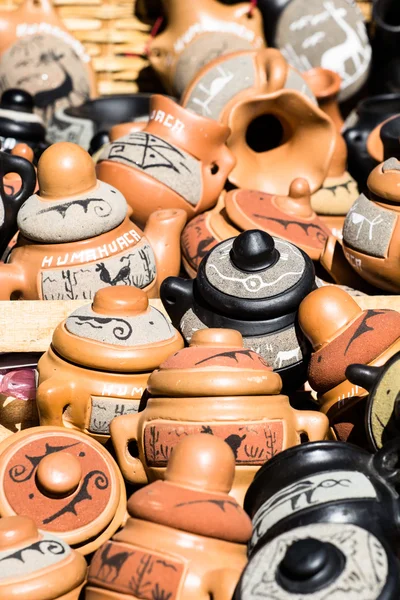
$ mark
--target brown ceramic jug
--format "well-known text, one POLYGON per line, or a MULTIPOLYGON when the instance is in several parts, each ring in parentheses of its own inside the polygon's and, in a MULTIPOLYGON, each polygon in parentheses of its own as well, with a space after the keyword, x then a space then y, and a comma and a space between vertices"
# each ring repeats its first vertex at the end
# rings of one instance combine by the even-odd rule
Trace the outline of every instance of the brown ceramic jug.
POLYGON ((33 95, 34 105, 42 114, 46 120, 50 119, 55 110, 67 106, 80 104, 96 93, 96 89, 94 73, 90 65, 90 58, 81 44, 66 29, 56 12, 50 0, 25 0, 17 10, 4 12, 0 17, 1 40, 0 45, 0 92, 12 88, 24 89, 33 95))
POLYGON ((162 313, 149 305, 147 295, 141 290, 129 286, 105 288, 97 292, 92 303, 78 308, 56 328, 50 348, 38 362, 39 382, 36 398, 41 425, 76 427, 104 444, 108 439, 110 421, 116 416, 137 413, 141 396, 146 387, 149 374, 172 354, 182 348, 184 344, 181 336, 162 313))
POLYGON ((97 160, 96 168, 99 179, 116 187, 125 197, 133 210, 132 219, 141 226, 146 222, 151 212, 160 208, 180 208, 185 210, 189 218, 212 207, 216 202, 225 184, 227 176, 235 164, 235 159, 225 144, 229 134, 229 128, 212 120, 195 114, 183 108, 165 96, 156 95, 151 98, 149 121, 143 131, 131 133, 105 147, 97 160))
POLYGON ((12 250, 8 263, 0 266, 0 300, 20 298, 27 300, 41 299, 46 300, 91 299, 97 290, 110 286, 134 286, 142 289, 151 297, 157 296, 159 287, 163 279, 172 273, 179 274, 180 258, 179 238, 186 219, 184 211, 178 209, 158 211, 151 215, 144 234, 129 220, 127 203, 120 192, 106 183, 97 180, 93 161, 88 153, 77 145, 66 142, 61 142, 53 145, 43 153, 38 166, 39 193, 31 196, 18 212, 18 224, 20 231, 16 247, 12 250))
POLYGON ((342 414, 367 395, 367 391, 360 387, 352 384, 345 376, 346 369, 351 363, 359 362, 371 365, 382 365, 395 353, 400 350, 400 314, 392 310, 376 309, 362 310, 354 299, 346 292, 336 286, 324 286, 310 293, 301 303, 299 309, 299 324, 303 332, 312 344, 314 351, 311 357, 308 374, 311 387, 318 393, 318 399, 322 412, 327 415, 331 423, 343 418, 342 414))
POLYGON ((361 194, 350 210, 346 218, 343 231, 343 245, 346 257, 349 263, 363 279, 379 288, 396 294, 400 293, 400 271, 399 267, 400 253, 400 194, 399 190, 400 180, 400 161, 395 158, 390 158, 373 169, 367 181, 370 199, 361 194))
POLYGON ((57 427, 46 427, 40 426, 16 433, 0 442, 0 525, 4 517, 19 516, 32 518, 45 535, 53 534, 85 555, 94 552, 100 545, 111 537, 124 521, 126 509, 126 496, 124 482, 115 461, 103 446, 82 433, 57 427))
POLYGON ((28 517, 14 516, 0 519, 0 563, 1 567, 0 590, 0 596, 2 600, 20 598, 26 600, 78 600, 82 588, 86 577, 87 565, 83 556, 71 548, 61 539, 44 531, 38 530, 34 521, 28 517))
POLYGON ((167 467, 164 481, 157 481, 134 493, 128 501, 129 518, 124 528, 96 552, 90 565, 85 600, 133 600, 139 598, 149 600, 231 600, 235 586, 246 563, 246 544, 251 534, 251 521, 244 511, 228 493, 232 485, 235 469, 235 459, 229 446, 219 439, 208 435, 192 435, 183 438, 174 450, 167 467))
POLYGON ((301 177, 307 179, 312 193, 319 189, 326 177, 335 147, 336 131, 331 119, 319 108, 311 90, 298 71, 288 64, 281 53, 275 49, 264 49, 260 51, 241 51, 217 58, 202 69, 188 87, 182 100, 182 105, 200 115, 214 119, 232 129, 227 144, 237 159, 236 165, 227 178, 230 182, 240 188, 255 189, 273 194, 286 195, 294 178, 301 177))
POLYGON ((239 332, 227 329, 206 329, 194 333, 189 348, 182 350, 169 358, 150 376, 147 390, 149 395, 145 408, 136 415, 128 415, 114 419, 110 426, 111 435, 118 462, 125 478, 134 483, 143 483, 163 478, 170 454, 182 436, 197 433, 207 433, 223 439, 229 444, 236 458, 236 468, 232 494, 239 502, 243 502, 244 496, 257 470, 267 460, 284 449, 300 443, 300 434, 306 434, 311 441, 324 439, 328 432, 328 421, 324 415, 313 411, 297 411, 290 406, 288 397, 280 394, 282 384, 280 376, 271 369, 256 352, 244 348, 242 337, 239 332), (134 457, 129 453, 128 445, 131 440, 137 441, 140 457, 134 457))
POLYGON ((152 39, 149 46, 149 58, 152 66, 168 91, 181 95, 198 71, 217 56, 243 49, 259 48, 265 45, 261 15, 258 9, 244 2, 229 7, 215 0, 191 0, 187 2, 180 0, 163 0, 162 4, 167 22, 166 28, 152 39))

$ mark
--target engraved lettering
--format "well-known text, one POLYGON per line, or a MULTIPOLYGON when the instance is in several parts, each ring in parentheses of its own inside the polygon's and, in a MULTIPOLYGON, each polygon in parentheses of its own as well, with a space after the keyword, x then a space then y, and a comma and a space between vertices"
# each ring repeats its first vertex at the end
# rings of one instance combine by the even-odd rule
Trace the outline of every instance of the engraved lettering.
POLYGON ((129 247, 129 244, 124 237, 125 236, 121 236, 117 238, 116 241, 121 250, 129 247))
POLYGON ((47 255, 43 258, 42 263, 42 268, 49 267, 52 265, 53 259, 55 257, 51 256, 47 256, 47 255))
POLYGON ((166 117, 164 124, 166 127, 171 128, 172 126, 172 122, 174 118, 171 114, 168 114, 166 117))
POLYGON ((135 230, 133 229, 128 232, 128 233, 132 235, 133 239, 138 242, 139 241, 141 240, 141 235, 135 230))
POLYGON ((158 122, 162 123, 165 117, 165 112, 161 110, 158 110, 155 117, 155 121, 158 122))
POLYGON ((88 249, 85 253, 85 262, 89 262, 97 260, 96 251, 96 249, 88 249))
POLYGON ((99 259, 100 258, 101 258, 109 256, 109 252, 105 243, 104 245, 100 247, 97 250, 99 259))
POLYGON ((56 261, 57 266, 62 266, 68 263, 69 255, 67 252, 64 256, 64 259, 60 256, 57 257, 57 263, 56 261))

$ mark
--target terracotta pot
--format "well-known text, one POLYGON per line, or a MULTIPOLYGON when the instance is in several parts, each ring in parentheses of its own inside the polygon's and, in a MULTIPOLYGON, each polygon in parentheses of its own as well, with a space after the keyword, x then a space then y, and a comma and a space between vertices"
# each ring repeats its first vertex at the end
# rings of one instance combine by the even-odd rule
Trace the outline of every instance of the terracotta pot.
POLYGON ((42 531, 56 536, 83 554, 90 554, 111 537, 124 521, 126 502, 125 488, 121 474, 113 458, 103 446, 82 433, 58 427, 46 427, 40 426, 16 433, 0 443, 0 471, 1 475, 0 498, 0 517, 20 516, 33 518, 42 531))
POLYGON ((99 288, 120 285, 133 285, 142 289, 151 297, 157 296, 160 282, 171 273, 178 274, 180 267, 179 237, 186 220, 185 212, 179 209, 159 211, 151 215, 144 234, 129 220, 127 203, 121 193, 107 184, 96 180, 94 164, 89 154, 75 144, 61 142, 51 146, 43 155, 38 166, 39 193, 29 198, 17 215, 20 233, 16 247, 12 250, 8 264, 0 265, 0 298, 4 300, 17 297, 28 300, 35 299, 91 299, 99 288))
POLYGON ((157 309, 149 307, 147 295, 141 290, 129 286, 104 288, 95 294, 93 304, 78 308, 57 327, 53 335, 52 345, 38 363, 39 381, 36 398, 41 425, 73 427, 82 430, 104 444, 108 439, 110 421, 117 415, 136 413, 150 373, 170 355, 183 347, 183 339, 166 318, 157 309))
POLYGON ((300 443, 300 436, 304 433, 312 440, 324 439, 328 433, 328 421, 324 415, 314 411, 297 411, 290 406, 288 397, 280 394, 282 385, 280 377, 266 365, 259 354, 244 348, 241 334, 230 329, 209 329, 194 332, 189 349, 184 349, 167 359, 150 377, 148 383, 148 397, 146 405, 139 414, 115 418, 111 423, 110 430, 119 465, 125 478, 129 481, 136 484, 163 478, 170 455, 182 436, 198 433, 210 434, 225 440, 231 448, 236 458, 236 472, 231 494, 241 503, 249 485, 258 469, 267 460, 284 449, 300 443), (127 449, 130 441, 136 442, 139 450, 139 457, 133 457, 127 449))
POLYGON ((162 208, 184 208, 189 219, 214 205, 225 184, 226 178, 235 163, 235 159, 225 144, 229 132, 228 128, 184 109, 165 96, 156 95, 152 97, 150 119, 143 131, 129 134, 106 147, 99 157, 96 168, 99 179, 113 185, 123 193, 133 210, 133 217, 136 223, 141 224, 145 223, 152 211, 162 208), (147 201, 143 202, 143 197, 147 197, 147 201))
POLYGON ((232 129, 227 144, 237 159, 237 164, 228 177, 230 182, 240 188, 256 189, 273 194, 286 195, 294 178, 301 177, 307 179, 312 193, 316 191, 325 179, 334 149, 335 141, 335 129, 330 119, 318 108, 314 95, 301 75, 288 64, 280 52, 274 49, 264 49, 260 51, 242 51, 217 58, 202 69, 188 87, 182 100, 182 105, 200 115, 214 119, 232 129))
POLYGON ((167 22, 166 28, 150 40, 149 57, 152 66, 168 91, 181 95, 192 79, 202 67, 218 56, 242 49, 260 48, 265 45, 262 29, 262 18, 257 8, 250 9, 248 3, 242 2, 230 8, 215 0, 192 0, 188 3, 177 0, 163 0, 162 4, 167 22))
POLYGON ((311 388, 318 392, 318 400, 322 410, 330 420, 331 424, 342 418, 344 412, 368 394, 365 389, 350 382, 346 376, 346 368, 355 361, 373 365, 382 365, 400 349, 400 315, 396 311, 371 309, 363 311, 351 296, 336 286, 326 286, 312 292, 304 299, 299 308, 299 324, 303 332, 312 344, 314 350, 309 364, 308 377, 311 388))
POLYGON ((24 88, 33 95, 34 105, 47 122, 56 109, 66 106, 80 104, 96 94, 95 76, 90 64, 90 59, 81 44, 68 33, 49 0, 26 0, 16 10, 4 12, 0 19, 0 25, 2 33, 0 48, 0 58, 1 91, 11 88, 24 88))
POLYGON ((124 528, 96 553, 91 563, 85 600, 94 600, 128 598, 155 598, 181 600, 188 598, 202 600, 211 597, 222 600, 230 600, 241 572, 246 563, 246 543, 251 534, 251 523, 244 511, 228 493, 232 484, 235 468, 234 457, 230 448, 223 441, 208 435, 191 435, 183 439, 176 447, 165 472, 165 481, 157 481, 134 493, 128 503, 129 518, 124 528))
POLYGON ((0 519, 0 562, 3 570, 0 586, 0 597, 5 598, 23 598, 27 600, 78 600, 80 592, 83 586, 86 576, 87 567, 85 559, 77 552, 73 550, 61 539, 44 531, 38 530, 34 521, 28 517, 14 516, 0 519))

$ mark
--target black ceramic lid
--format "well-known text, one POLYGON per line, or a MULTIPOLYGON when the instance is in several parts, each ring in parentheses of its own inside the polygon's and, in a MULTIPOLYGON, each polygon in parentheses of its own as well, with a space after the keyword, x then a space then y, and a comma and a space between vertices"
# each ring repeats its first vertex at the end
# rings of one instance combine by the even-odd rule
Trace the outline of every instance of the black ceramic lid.
POLYGON ((5 91, 2 95, 0 102, 0 136, 6 138, 13 138, 19 141, 30 142, 39 142, 44 141, 46 132, 42 119, 33 112, 34 106, 33 99, 31 95, 25 91, 13 88, 5 91))
POLYGON ((400 115, 384 124, 381 130, 380 135, 384 148, 384 159, 385 161, 393 157, 400 160, 400 115))
POLYGON ((196 281, 196 290, 204 300, 218 312, 240 319, 264 319, 276 317, 295 312, 303 298, 312 290, 315 283, 315 274, 312 261, 305 253, 294 245, 260 230, 250 230, 242 233, 235 238, 225 240, 212 249, 208 255, 201 262, 196 281))

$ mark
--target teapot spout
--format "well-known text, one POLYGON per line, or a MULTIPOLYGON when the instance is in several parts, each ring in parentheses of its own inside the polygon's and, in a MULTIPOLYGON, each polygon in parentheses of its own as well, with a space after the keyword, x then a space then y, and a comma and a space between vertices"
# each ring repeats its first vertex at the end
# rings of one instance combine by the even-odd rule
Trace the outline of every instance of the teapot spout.
POLYGON ((159 296, 160 285, 167 277, 179 275, 180 269, 181 257, 180 240, 182 231, 186 223, 186 212, 181 209, 167 209, 154 211, 149 217, 144 232, 150 243, 155 254, 157 269, 157 287, 153 290, 158 298, 159 296))

